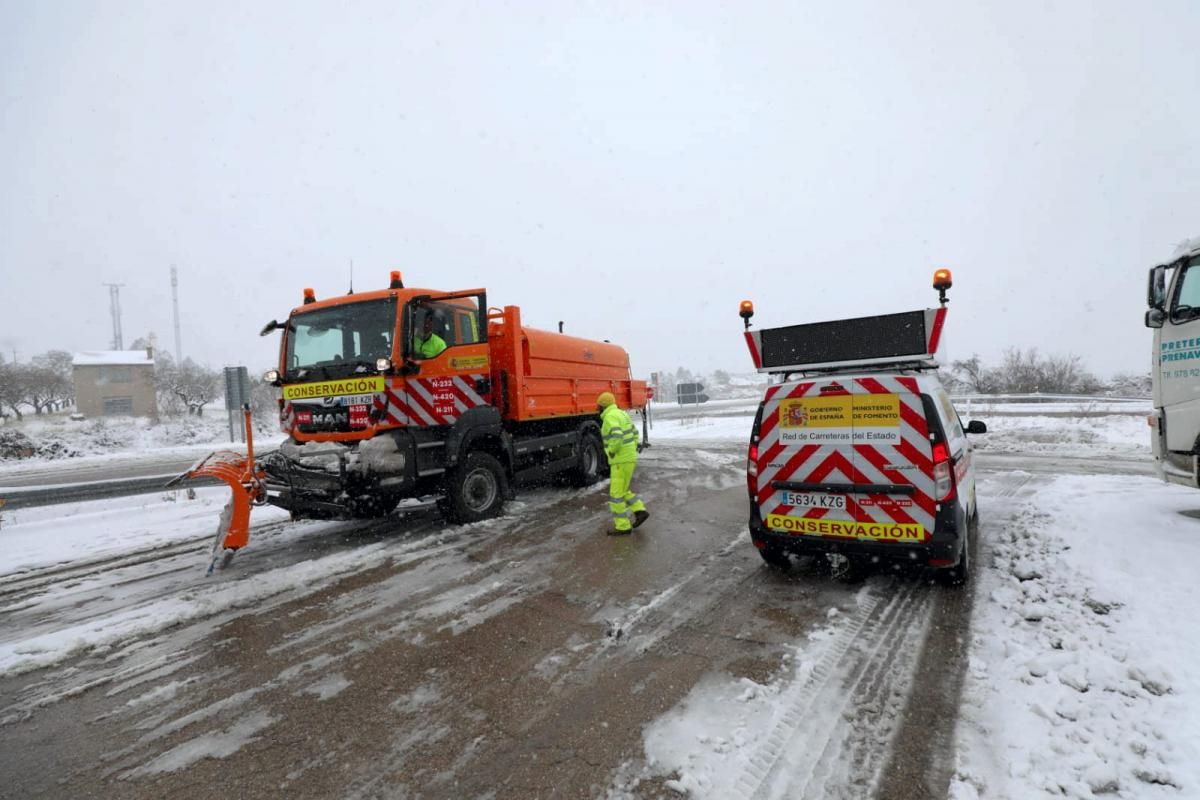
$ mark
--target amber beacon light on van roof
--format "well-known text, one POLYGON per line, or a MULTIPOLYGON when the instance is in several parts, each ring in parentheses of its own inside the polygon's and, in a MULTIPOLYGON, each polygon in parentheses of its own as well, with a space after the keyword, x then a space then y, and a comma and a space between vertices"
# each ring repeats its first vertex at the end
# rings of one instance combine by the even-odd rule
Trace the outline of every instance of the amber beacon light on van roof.
POLYGON ((739 315, 744 321, 746 343, 756 369, 762 373, 821 371, 851 367, 877 367, 902 364, 914 368, 935 368, 949 301, 947 292, 953 286, 950 269, 940 268, 934 272, 932 285, 939 295, 939 307, 899 313, 752 330, 751 320, 755 313, 753 302, 745 299, 740 303, 739 315))

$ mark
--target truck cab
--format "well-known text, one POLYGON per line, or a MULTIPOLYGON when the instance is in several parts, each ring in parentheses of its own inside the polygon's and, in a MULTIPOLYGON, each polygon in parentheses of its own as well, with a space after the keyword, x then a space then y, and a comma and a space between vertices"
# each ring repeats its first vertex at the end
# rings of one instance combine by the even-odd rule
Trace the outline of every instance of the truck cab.
POLYGON ((1166 481, 1200 489, 1200 238, 1194 238, 1179 245, 1170 262, 1151 268, 1148 281, 1148 309, 1145 316, 1145 325, 1153 330, 1152 371, 1152 399, 1154 411, 1150 418, 1152 447, 1159 474, 1166 481))

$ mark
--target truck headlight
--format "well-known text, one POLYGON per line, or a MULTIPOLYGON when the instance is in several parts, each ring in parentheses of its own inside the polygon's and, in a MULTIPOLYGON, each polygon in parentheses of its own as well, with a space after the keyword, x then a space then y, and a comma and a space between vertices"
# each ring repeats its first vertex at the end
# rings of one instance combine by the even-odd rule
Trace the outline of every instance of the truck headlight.
POLYGON ((392 363, 390 358, 378 358, 375 363, 375 367, 378 372, 382 373, 386 372, 392 368, 392 363))

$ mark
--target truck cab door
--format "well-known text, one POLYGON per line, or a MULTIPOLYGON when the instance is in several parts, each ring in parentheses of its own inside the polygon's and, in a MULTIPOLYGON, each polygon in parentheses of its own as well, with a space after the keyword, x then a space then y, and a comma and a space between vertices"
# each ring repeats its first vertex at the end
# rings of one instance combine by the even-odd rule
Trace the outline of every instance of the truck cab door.
POLYGON ((1167 302, 1162 327, 1156 333, 1156 383, 1159 389, 1156 398, 1165 417, 1166 448, 1171 451, 1190 453, 1200 440, 1200 256, 1193 256, 1179 263, 1167 294, 1167 302))
POLYGON ((451 426, 470 409, 491 404, 490 357, 485 318, 486 296, 480 289, 469 292, 429 295, 414 299, 406 306, 403 323, 403 340, 406 364, 414 365, 405 383, 405 401, 410 417, 410 426, 451 426), (421 341, 426 319, 432 319, 432 334, 446 345, 439 353, 428 355, 422 354, 421 341))
POLYGON ((852 439, 851 397, 830 380, 806 380, 771 387, 762 406, 759 442, 757 446, 757 485, 755 501, 764 524, 770 531, 795 535, 821 536, 835 534, 856 522, 852 497, 829 487, 854 483, 852 439))

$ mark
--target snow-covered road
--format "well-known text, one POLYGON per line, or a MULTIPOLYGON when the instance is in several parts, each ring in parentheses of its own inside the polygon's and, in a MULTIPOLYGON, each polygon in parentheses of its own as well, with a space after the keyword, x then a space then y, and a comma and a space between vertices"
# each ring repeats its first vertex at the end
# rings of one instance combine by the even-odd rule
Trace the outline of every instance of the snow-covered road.
POLYGON ((945 797, 1186 797, 1199 793, 1197 638, 1179 611, 1195 600, 1189 573, 1200 540, 1199 497, 1150 479, 1145 451, 1117 416, 1091 438, 1068 432, 1062 454, 1038 449, 1048 423, 1017 424, 982 441, 978 573, 970 591, 947 590, 912 576, 878 574, 857 585, 838 582, 819 562, 803 561, 785 575, 763 567, 744 530, 743 417, 664 420, 638 474, 655 517, 631 539, 605 537, 604 490, 534 489, 508 505, 505 517, 471 526, 447 527, 429 510, 369 523, 289 523, 273 509, 258 511, 251 544, 223 573, 203 578, 221 490, 146 496, 23 510, 5 516, 0 574, 0 796, 245 797, 945 797))

